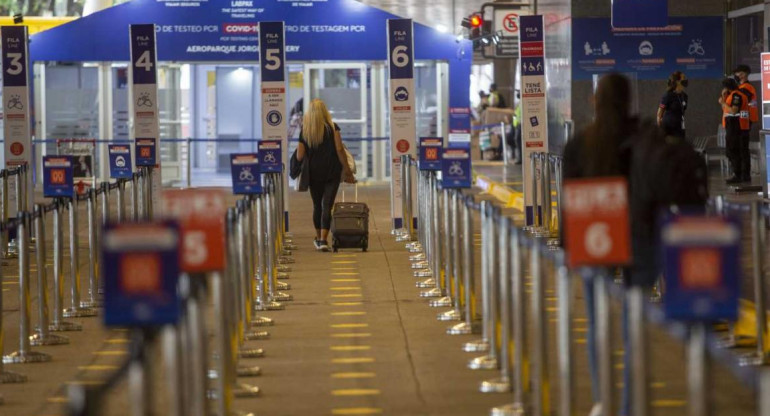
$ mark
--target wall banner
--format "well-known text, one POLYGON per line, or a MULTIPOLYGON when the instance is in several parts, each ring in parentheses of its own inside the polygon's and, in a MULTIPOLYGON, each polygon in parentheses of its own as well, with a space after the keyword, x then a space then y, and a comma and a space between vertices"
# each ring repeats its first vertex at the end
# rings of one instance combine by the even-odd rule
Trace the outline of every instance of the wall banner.
POLYGON ((28 54, 28 35, 26 26, 1 26, 0 31, 0 48, 2 52, 2 74, 4 125, 5 166, 10 167, 29 164, 31 159, 31 147, 30 104, 28 54))
POLYGON ((520 16, 520 48, 521 81, 522 133, 523 183, 526 218, 526 225, 533 225, 535 218, 535 210, 533 206, 532 189, 532 179, 530 169, 530 154, 534 152, 548 152, 548 144, 546 88, 546 76, 544 30, 544 21, 542 15, 520 16))

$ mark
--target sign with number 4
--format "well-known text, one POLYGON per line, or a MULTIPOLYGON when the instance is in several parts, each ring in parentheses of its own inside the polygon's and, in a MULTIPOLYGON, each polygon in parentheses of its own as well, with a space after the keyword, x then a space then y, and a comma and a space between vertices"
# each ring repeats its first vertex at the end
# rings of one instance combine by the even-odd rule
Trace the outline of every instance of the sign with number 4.
POLYGON ((589 179, 566 180, 564 184, 564 230, 567 259, 569 266, 625 265, 631 260, 631 253, 627 182, 623 177, 605 177, 589 179))

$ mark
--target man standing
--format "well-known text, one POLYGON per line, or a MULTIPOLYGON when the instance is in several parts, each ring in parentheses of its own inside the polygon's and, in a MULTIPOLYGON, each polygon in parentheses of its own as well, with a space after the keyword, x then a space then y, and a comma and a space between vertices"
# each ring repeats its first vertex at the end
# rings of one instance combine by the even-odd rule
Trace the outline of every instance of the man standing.
MULTIPOLYGON (((743 132, 747 137, 744 139, 747 147, 751 140, 750 135, 752 124, 759 122, 758 96, 755 88, 748 80, 751 70, 748 65, 739 65, 734 71, 734 75, 739 85, 738 88, 746 97, 748 101, 749 120, 750 122, 749 129, 743 132)), ((750 156, 746 163, 747 169, 744 173, 743 181, 750 182, 751 180, 751 167, 750 156)))
POLYGON ((492 83, 490 86, 489 99, 489 106, 496 108, 507 108, 506 102, 504 98, 497 89, 496 83, 492 83))
POLYGON ((748 141, 750 128, 748 99, 742 91, 738 89, 738 83, 732 78, 727 78, 722 82, 723 88, 719 101, 723 114, 723 126, 726 132, 726 152, 734 173, 733 177, 727 180, 727 184, 737 184, 750 179, 750 159, 748 141))

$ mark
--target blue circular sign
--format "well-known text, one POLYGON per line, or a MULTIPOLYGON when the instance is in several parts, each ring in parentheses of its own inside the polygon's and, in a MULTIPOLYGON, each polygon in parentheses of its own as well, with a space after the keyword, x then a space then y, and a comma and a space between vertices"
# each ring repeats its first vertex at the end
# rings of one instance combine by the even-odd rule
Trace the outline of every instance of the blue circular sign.
POLYGON ((268 113, 266 117, 267 122, 272 126, 277 126, 281 123, 282 119, 282 116, 280 112, 276 110, 273 110, 268 113))

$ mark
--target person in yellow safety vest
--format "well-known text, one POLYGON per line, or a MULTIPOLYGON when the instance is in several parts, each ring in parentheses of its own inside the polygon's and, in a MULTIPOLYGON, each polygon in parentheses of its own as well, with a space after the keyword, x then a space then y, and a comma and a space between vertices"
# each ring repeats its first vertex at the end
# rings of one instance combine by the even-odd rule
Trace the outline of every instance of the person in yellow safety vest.
POLYGON ((726 133, 726 155, 731 164, 734 176, 727 180, 727 184, 735 184, 750 181, 750 164, 749 141, 750 121, 748 99, 744 93, 739 89, 736 80, 732 78, 727 78, 722 82, 723 88, 719 101, 723 112, 722 123, 726 133))
POLYGON ((504 98, 497 89, 496 83, 492 83, 490 86, 489 99, 489 106, 495 108, 507 108, 506 102, 504 98))

